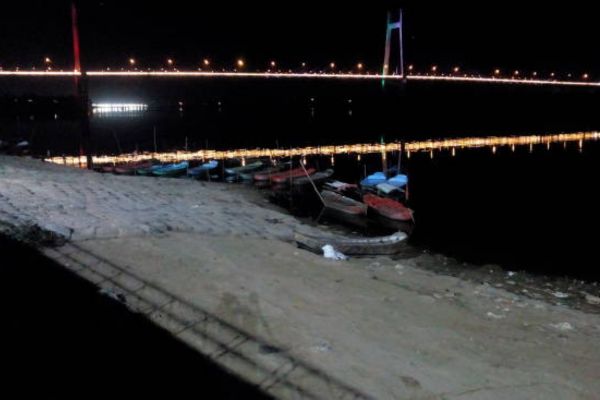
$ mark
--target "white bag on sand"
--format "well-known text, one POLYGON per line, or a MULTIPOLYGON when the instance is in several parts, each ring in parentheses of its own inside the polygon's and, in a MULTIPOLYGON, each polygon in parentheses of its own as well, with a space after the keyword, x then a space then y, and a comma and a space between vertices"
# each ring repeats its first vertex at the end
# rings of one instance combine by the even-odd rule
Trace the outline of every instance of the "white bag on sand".
POLYGON ((334 247, 330 245, 326 245, 322 248, 323 250, 325 259, 329 259, 339 261, 348 259, 348 257, 341 253, 337 251, 336 251, 334 247))

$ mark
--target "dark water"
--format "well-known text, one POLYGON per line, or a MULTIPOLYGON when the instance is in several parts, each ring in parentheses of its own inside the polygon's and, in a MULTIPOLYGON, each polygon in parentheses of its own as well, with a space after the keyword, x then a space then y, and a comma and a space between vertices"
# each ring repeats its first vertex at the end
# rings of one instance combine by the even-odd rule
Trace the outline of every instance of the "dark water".
POLYGON ((263 399, 269 398, 252 386, 240 381, 140 316, 131 314, 121 305, 99 294, 93 285, 74 276, 30 249, 0 236, 0 250, 2 254, 0 265, 0 301, 3 306, 0 347, 4 367, 1 392, 6 399, 16 393, 23 395, 37 393, 87 397, 92 394, 110 398, 125 394, 149 396, 165 393, 175 397, 187 395, 192 392, 201 398, 236 399, 242 398, 263 399))
MULTIPOLYGON (((283 147, 402 140, 418 140, 451 137, 545 134, 593 130, 600 127, 600 120, 596 110, 600 94, 593 90, 508 87, 485 87, 474 85, 412 84, 405 87, 390 85, 383 90, 378 82, 367 83, 263 81, 135 80, 93 81, 92 96, 95 102, 140 102, 149 104, 150 112, 136 115, 93 118, 94 151, 104 154, 154 149, 154 130, 158 151, 190 149, 217 148, 283 147)), ((404 159, 403 167, 410 177, 410 205, 416 211, 417 224, 414 243, 474 263, 500 263, 510 269, 525 269, 546 274, 568 275, 598 280, 600 272, 595 266, 596 232, 600 216, 596 186, 600 171, 600 144, 587 142, 581 152, 577 143, 553 144, 549 151, 544 145, 535 146, 531 154, 528 147, 499 148, 495 156, 489 148, 459 150, 455 158, 448 152, 436 153, 433 159, 426 153, 413 154, 410 160, 404 159)), ((79 146, 76 122, 68 118, 68 108, 63 101, 36 111, 33 105, 2 107, 0 137, 24 137, 32 141, 33 151, 43 154, 77 153, 79 146)), ((338 178, 354 181, 381 168, 381 159, 375 155, 361 158, 340 156, 334 160, 338 178)), ((21 102, 31 93, 42 90, 34 81, 20 87, 4 82, 0 87, 7 93, 17 93, 21 102)), ((44 88, 45 94, 67 92, 69 81, 44 88)), ((330 166, 330 159, 309 159, 323 169, 330 166)), ((389 163, 396 164, 395 156, 390 154, 389 163)))

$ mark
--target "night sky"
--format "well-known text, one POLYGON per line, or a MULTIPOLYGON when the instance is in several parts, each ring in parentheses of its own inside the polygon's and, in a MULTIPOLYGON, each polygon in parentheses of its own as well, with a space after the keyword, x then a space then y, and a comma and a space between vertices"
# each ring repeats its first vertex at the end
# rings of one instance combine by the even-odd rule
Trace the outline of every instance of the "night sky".
MULTIPOLYGON (((295 68, 303 61, 317 69, 334 61, 340 66, 349 67, 361 61, 371 70, 379 70, 382 60, 386 12, 389 7, 402 5, 406 11, 407 60, 422 70, 435 63, 446 69, 458 64, 465 70, 487 73, 495 68, 548 71, 600 73, 600 59, 596 55, 598 47, 597 14, 583 5, 570 4, 565 7, 500 2, 469 6, 448 2, 442 5, 431 2, 361 1, 245 2, 241 5, 233 2, 194 2, 174 0, 157 4, 144 1, 110 0, 81 1, 83 49, 87 66, 93 68, 126 66, 128 58, 135 57, 141 67, 162 67, 167 57, 172 57, 182 69, 197 66, 204 57, 210 58, 217 67, 231 67, 237 57, 245 57, 249 69, 265 69, 269 60, 276 59, 282 68, 295 68)), ((57 66, 67 68, 70 64, 71 39, 68 0, 25 0, 4 6, 0 18, 0 65, 4 68, 41 66, 43 57, 50 56, 57 66)))

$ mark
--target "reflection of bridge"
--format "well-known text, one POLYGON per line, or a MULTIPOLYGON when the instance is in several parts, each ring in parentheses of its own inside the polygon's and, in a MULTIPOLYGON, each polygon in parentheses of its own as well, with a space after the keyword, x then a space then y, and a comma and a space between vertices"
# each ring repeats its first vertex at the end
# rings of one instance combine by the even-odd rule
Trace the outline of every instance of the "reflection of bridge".
MULTIPOLYGON (((323 156, 332 158, 338 155, 356 155, 381 154, 396 153, 400 151, 410 157, 412 153, 423 152, 430 152, 431 156, 436 151, 450 151, 452 155, 456 155, 457 149, 480 148, 491 148, 494 154, 500 147, 510 147, 513 152, 520 146, 528 146, 531 152, 534 145, 545 145, 548 149, 553 144, 578 143, 579 149, 583 149, 584 142, 600 140, 600 132, 581 132, 551 135, 509 136, 505 137, 474 137, 419 141, 402 143, 398 142, 383 144, 364 144, 310 147, 286 149, 244 149, 219 151, 215 150, 181 151, 166 153, 125 154, 117 156, 95 156, 93 160, 94 164, 115 164, 139 162, 151 160, 158 160, 162 162, 173 162, 214 159, 218 160, 263 158, 282 159, 294 157, 323 156)), ((80 166, 85 165, 85 160, 81 157, 56 157, 45 160, 53 163, 74 166, 80 166)))
MULTIPOLYGON (((499 85, 518 85, 562 87, 583 87, 600 88, 600 82, 586 81, 569 81, 569 80, 513 78, 455 75, 408 74, 404 76, 398 75, 391 75, 360 73, 336 73, 250 72, 220 72, 198 71, 90 71, 85 73, 87 77, 138 78, 144 77, 167 78, 238 79, 242 78, 328 80, 396 81, 400 82, 407 81, 468 83, 499 85)), ((4 71, 0 70, 0 76, 49 78, 54 77, 79 77, 81 73, 74 71, 4 71)))

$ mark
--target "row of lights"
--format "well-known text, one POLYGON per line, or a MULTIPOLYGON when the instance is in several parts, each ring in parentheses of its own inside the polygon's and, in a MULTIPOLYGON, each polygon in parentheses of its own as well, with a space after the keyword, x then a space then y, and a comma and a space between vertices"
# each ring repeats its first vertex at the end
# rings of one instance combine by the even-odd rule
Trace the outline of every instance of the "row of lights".
MULTIPOLYGON (((236 59, 235 65, 239 68, 243 68, 246 66, 246 62, 243 58, 236 59)), ((138 63, 135 58, 129 58, 129 65, 134 68, 138 63)), ((175 63, 173 59, 170 58, 166 60, 166 65, 170 67, 174 67, 175 63)), ((202 62, 202 66, 207 67, 211 67, 211 61, 208 59, 204 59, 202 62)), ((276 61, 269 61, 269 68, 276 68, 278 64, 276 61)), ((360 70, 364 70, 364 64, 359 62, 356 66, 356 69, 360 70)), ((332 69, 335 69, 337 66, 335 62, 331 62, 328 66, 332 69)), ((308 64, 304 62, 300 64, 304 69, 308 64)))
MULTIPOLYGON (((49 57, 44 57, 44 63, 48 71, 52 69, 53 60, 49 57)), ((237 68, 242 69, 246 66, 246 61, 240 58, 236 60, 235 64, 237 68)), ((515 78, 521 78, 525 76, 520 70, 515 70, 509 75, 515 78)), ((135 68, 139 62, 135 58, 131 57, 128 61, 130 67, 135 68)), ((175 60, 169 57, 166 61, 166 66, 173 68, 175 67, 175 60)), ((441 70, 436 64, 430 67, 430 72, 435 75, 441 70)), ((493 76, 499 78, 504 76, 501 69, 495 69, 493 72, 493 76)), ((211 61, 205 57, 202 62, 202 67, 209 68, 211 65, 211 61)), ((461 73, 461 67, 456 66, 452 68, 452 73, 456 75, 461 73)), ((409 74, 415 73, 415 65, 409 65, 407 69, 409 74)), ((363 63, 358 63, 355 68, 360 71, 364 71, 365 67, 363 63)), ((581 75, 581 79, 586 80, 590 79, 590 73, 585 73, 581 75)), ((271 69, 277 67, 277 61, 270 61, 269 65, 271 69)), ((333 70, 337 67, 336 62, 331 62, 328 67, 333 70)), ((534 71, 531 75, 532 78, 537 79, 539 78, 539 73, 534 71)), ((557 76, 557 73, 551 72, 548 77, 554 80, 557 76)), ((573 74, 567 74, 567 78, 571 79, 573 78, 573 74)), ((300 65, 304 68, 308 65, 304 62, 300 65)))
MULTIPOLYGON (((507 76, 511 76, 515 78, 520 78, 526 76, 520 70, 516 70, 507 76)), ((493 76, 499 78, 505 76, 500 68, 493 71, 493 76)), ((429 71, 433 74, 437 74, 441 69, 436 65, 432 65, 429 71)), ((452 68, 452 74, 461 74, 461 67, 456 66, 452 68)), ((540 78, 540 74, 535 71, 531 73, 531 77, 535 79, 540 78)), ((408 73, 414 73, 415 69, 414 65, 408 65, 408 73)), ((554 79, 558 76, 554 71, 548 74, 548 78, 554 79)), ((590 79, 590 73, 585 73, 580 76, 584 80, 590 79)), ((569 79, 573 78, 573 74, 570 73, 566 75, 569 79)))
MULTIPOLYGON (((48 70, 52 69, 53 60, 49 57, 44 57, 44 63, 48 70)), ((239 68, 243 68, 246 66, 246 62, 243 58, 236 59, 235 65, 239 68)), ((165 60, 165 64, 169 67, 175 67, 175 61, 172 57, 165 60)), ((128 59, 128 63, 130 67, 135 67, 138 65, 138 61, 132 57, 128 59)), ((202 60, 201 65, 207 68, 211 66, 211 60, 207 58, 202 60)), ((360 70, 364 70, 364 63, 360 62, 356 65, 356 69, 360 70)), ((269 64, 270 68, 277 68, 277 61, 270 61, 269 64)), ((335 62, 331 62, 328 66, 332 69, 336 69, 337 65, 335 62)), ((307 67, 307 62, 301 63, 302 68, 307 67)))

